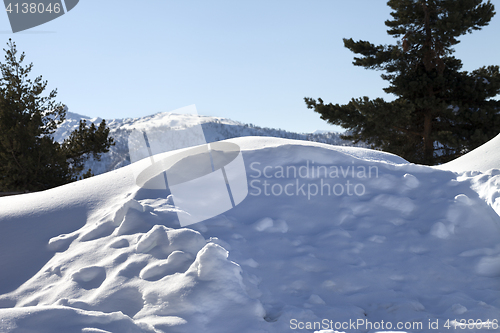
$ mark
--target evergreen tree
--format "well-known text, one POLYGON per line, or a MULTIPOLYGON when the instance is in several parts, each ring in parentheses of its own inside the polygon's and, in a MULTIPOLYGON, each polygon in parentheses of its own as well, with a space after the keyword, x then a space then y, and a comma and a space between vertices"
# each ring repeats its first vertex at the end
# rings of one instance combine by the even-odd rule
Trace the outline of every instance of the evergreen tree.
POLYGON ((397 154, 412 162, 432 165, 449 161, 477 147, 500 133, 500 102, 493 99, 500 91, 500 79, 499 66, 483 67, 471 72, 461 71, 462 62, 453 56, 453 46, 460 42, 457 38, 487 25, 495 14, 493 4, 479 0, 391 0, 387 3, 392 9, 392 19, 385 22, 388 34, 397 39, 396 45, 375 45, 367 41, 355 41, 344 38, 344 46, 360 56, 354 58, 353 64, 368 69, 383 70, 382 78, 391 84, 383 90, 399 97, 390 103, 380 98, 372 100, 366 97, 353 99, 346 105, 325 104, 322 99, 304 98, 308 107, 321 114, 321 118, 332 124, 339 125, 349 130, 343 138, 356 141, 365 141, 373 147, 397 154))
MULTIPOLYGON (((80 122, 80 128, 74 132, 61 145, 53 139, 52 135, 60 124, 64 121, 67 108, 62 104, 53 102, 58 91, 54 90, 46 96, 41 96, 48 84, 40 76, 32 80, 28 77, 34 64, 22 66, 26 54, 22 53, 17 59, 17 51, 15 43, 9 40, 4 63, 0 63, 0 68, 2 76, 0 80, 0 191, 28 191, 41 190, 64 184, 78 179, 83 170, 84 161, 91 156, 99 160, 101 153, 107 152, 114 139, 108 137, 109 131, 104 121, 97 127, 93 124, 87 128, 85 121, 80 122)), ((91 176, 90 169, 84 176, 91 176)))

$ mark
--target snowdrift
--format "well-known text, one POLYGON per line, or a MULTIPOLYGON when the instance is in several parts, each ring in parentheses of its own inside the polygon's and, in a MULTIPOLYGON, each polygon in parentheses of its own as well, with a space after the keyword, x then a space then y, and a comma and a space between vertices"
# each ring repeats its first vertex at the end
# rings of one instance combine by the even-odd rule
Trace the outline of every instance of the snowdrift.
POLYGON ((449 170, 459 173, 470 171, 486 172, 491 169, 500 169, 500 134, 483 145, 468 153, 452 161, 437 167, 438 169, 449 170))
POLYGON ((475 177, 484 176, 483 184, 500 173, 458 175, 454 172, 410 164, 397 156, 362 148, 338 147, 316 143, 272 138, 247 137, 227 140, 241 146, 250 192, 241 204, 219 216, 181 229, 176 215, 183 207, 176 207, 168 191, 140 189, 135 183, 131 165, 82 181, 39 193, 0 198, 0 332, 320 332, 368 332, 389 331, 424 332, 448 331, 445 326, 472 319, 485 330, 497 331, 500 314, 500 218, 493 209, 473 188, 475 177))
POLYGON ((469 181, 473 189, 479 194, 480 198, 486 201, 500 216, 500 135, 499 135, 483 145, 468 153, 452 161, 434 168, 441 170, 449 170, 457 173, 459 181, 469 181))

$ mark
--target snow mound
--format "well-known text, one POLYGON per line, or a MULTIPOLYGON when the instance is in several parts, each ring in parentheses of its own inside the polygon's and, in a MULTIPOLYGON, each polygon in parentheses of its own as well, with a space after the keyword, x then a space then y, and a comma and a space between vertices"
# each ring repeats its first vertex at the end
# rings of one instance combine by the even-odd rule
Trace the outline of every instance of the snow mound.
POLYGON ((457 173, 411 164, 394 155, 360 148, 340 147, 311 142, 259 137, 247 137, 228 140, 240 146, 245 163, 249 193, 243 202, 231 210, 205 221, 181 229, 177 216, 182 208, 176 207, 168 190, 147 190, 136 187, 131 166, 43 192, 0 198, 0 332, 262 332, 275 333, 293 330, 309 332, 371 332, 396 330, 397 322, 417 326, 396 331, 428 331, 429 322, 439 321, 441 330, 448 319, 498 320, 500 311, 498 280, 500 276, 500 217, 474 189, 474 174, 457 177, 457 173), (381 330, 369 326, 382 322, 394 325, 381 330), (350 322, 363 323, 354 329, 341 326, 350 322))
POLYGON ((459 173, 469 171, 476 171, 485 172, 491 169, 500 169, 500 134, 494 138, 481 146, 462 156, 454 160, 437 167, 439 169, 453 171, 459 173))
POLYGON ((445 164, 433 167, 442 170, 449 170, 460 174, 458 180, 471 183, 469 184, 485 202, 494 209, 496 213, 500 215, 500 134, 498 136, 465 155, 445 164))

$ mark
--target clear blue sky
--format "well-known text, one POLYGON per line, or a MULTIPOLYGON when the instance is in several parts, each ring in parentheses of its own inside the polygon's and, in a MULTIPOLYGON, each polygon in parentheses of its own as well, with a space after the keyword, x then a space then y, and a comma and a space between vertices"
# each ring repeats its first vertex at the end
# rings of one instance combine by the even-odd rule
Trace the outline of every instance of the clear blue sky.
MULTIPOLYGON (((58 89, 58 100, 68 105, 70 111, 94 117, 111 118, 138 117, 171 110, 195 103, 199 114, 224 117, 243 122, 301 132, 333 129, 302 102, 304 97, 321 97, 327 102, 346 104, 351 98, 364 96, 392 98, 381 90, 388 84, 380 78, 380 72, 367 70, 351 65, 353 54, 343 47, 342 37, 367 40, 376 44, 395 43, 394 39, 387 35, 384 21, 390 17, 386 0, 250 0, 227 1, 159 0, 81 0, 77 6, 62 17, 27 31, 12 34, 6 12, 0 18, 0 41, 4 47, 10 37, 16 42, 19 50, 26 52, 28 61, 34 63, 34 73, 49 81, 49 87, 58 89)), ((500 15, 496 15, 488 27, 461 38, 455 55, 464 61, 464 70, 472 70, 484 65, 500 64, 500 15)))

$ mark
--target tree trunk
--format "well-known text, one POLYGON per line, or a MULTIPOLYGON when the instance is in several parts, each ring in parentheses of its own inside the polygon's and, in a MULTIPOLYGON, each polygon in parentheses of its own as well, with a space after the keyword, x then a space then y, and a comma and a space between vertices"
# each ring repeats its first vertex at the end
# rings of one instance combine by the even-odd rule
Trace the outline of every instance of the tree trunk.
POLYGON ((424 149, 424 163, 428 165, 432 165, 434 161, 433 152, 434 154, 434 143, 431 137, 432 129, 432 114, 429 112, 427 112, 424 117, 424 129, 423 133, 424 149))

